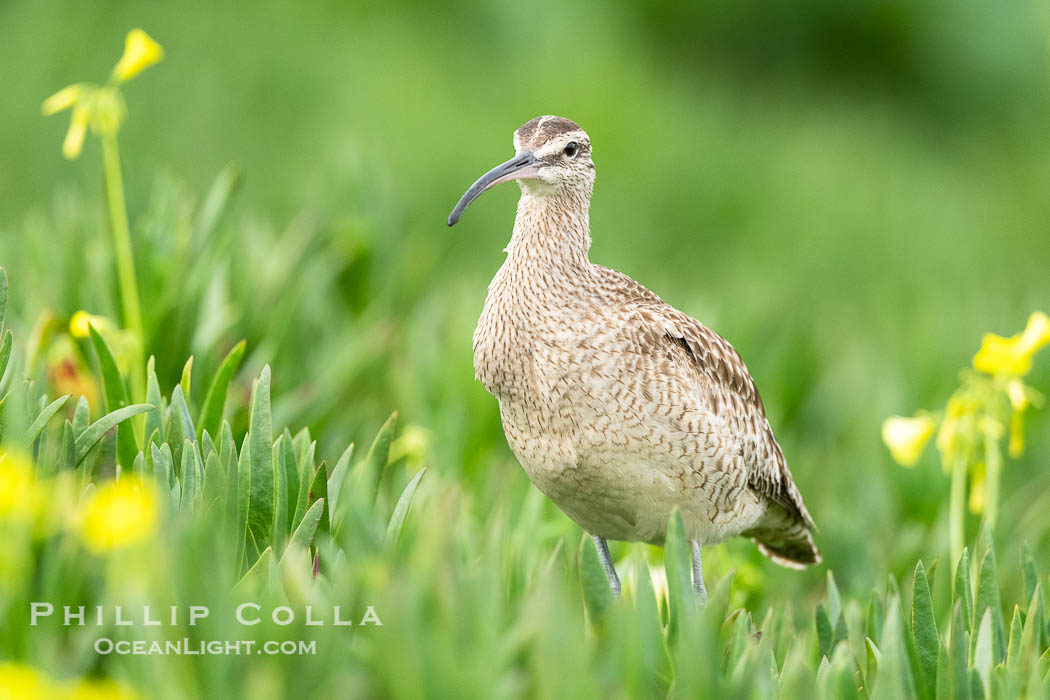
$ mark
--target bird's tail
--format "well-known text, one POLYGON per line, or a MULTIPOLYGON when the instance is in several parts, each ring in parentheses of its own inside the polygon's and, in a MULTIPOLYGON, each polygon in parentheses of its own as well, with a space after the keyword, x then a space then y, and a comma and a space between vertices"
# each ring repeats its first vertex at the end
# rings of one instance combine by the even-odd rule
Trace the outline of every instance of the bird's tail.
POLYGON ((778 564, 789 568, 800 569, 820 563, 822 558, 814 542, 810 525, 796 514, 790 513, 785 509, 775 506, 770 508, 757 526, 741 534, 753 539, 761 552, 778 564))

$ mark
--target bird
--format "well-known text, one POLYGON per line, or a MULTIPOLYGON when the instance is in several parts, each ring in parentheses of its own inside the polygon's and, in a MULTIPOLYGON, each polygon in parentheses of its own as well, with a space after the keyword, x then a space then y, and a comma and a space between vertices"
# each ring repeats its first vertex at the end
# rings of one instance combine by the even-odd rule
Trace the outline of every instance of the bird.
POLYGON ((447 219, 453 227, 479 195, 502 182, 517 181, 521 192, 505 260, 492 280, 472 341, 475 377, 497 400, 506 441, 533 484, 591 537, 614 595, 621 595, 621 585, 607 545, 609 540, 663 545, 671 515, 677 507, 692 551, 693 588, 698 605, 706 605, 701 548, 739 535, 753 540, 761 552, 780 565, 800 569, 822 561, 813 537, 815 527, 771 428, 758 389, 740 355, 728 341, 626 275, 591 262, 589 212, 596 174, 589 135, 571 119, 546 114, 529 120, 513 133, 514 157, 486 172, 466 190, 447 219))

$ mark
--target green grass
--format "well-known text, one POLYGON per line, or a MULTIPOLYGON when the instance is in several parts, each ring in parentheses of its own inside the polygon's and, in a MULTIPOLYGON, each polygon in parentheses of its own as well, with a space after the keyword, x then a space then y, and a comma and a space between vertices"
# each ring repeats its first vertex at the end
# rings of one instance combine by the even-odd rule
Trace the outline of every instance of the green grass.
MULTIPOLYGON (((70 317, 81 308, 120 324, 121 310, 95 141, 73 165, 60 158, 63 119, 38 117, 39 101, 74 80, 106 75, 127 29, 140 25, 166 46, 167 58, 126 88, 130 116, 120 135, 146 342, 164 415, 131 418, 74 470, 59 461, 65 421, 79 426, 75 395, 48 421, 39 464, 102 483, 141 450, 154 471, 151 424, 172 452, 172 476, 184 465, 170 410, 179 383, 207 471, 203 428, 218 446, 221 425, 207 391, 229 351, 245 340, 223 414, 238 450, 252 427, 252 383, 271 367, 271 436, 303 460, 302 429, 317 441, 312 466, 334 466, 353 440, 369 442, 396 409, 401 427, 375 503, 354 508, 352 537, 314 542, 347 569, 324 571, 323 600, 376 604, 385 624, 378 629, 318 631, 319 657, 256 660, 99 658, 84 648, 93 633, 22 629, 0 635, 0 654, 64 675, 116 675, 151 694, 280 696, 334 690, 394 696, 658 694, 699 684, 768 683, 744 620, 766 630, 780 680, 804 697, 828 651, 830 684, 860 668, 855 686, 869 689, 866 635, 921 693, 909 636, 915 563, 926 562, 939 638, 947 641, 954 617, 947 535, 947 481, 931 455, 910 471, 893 464, 878 439, 883 417, 943 403, 986 332, 1010 333, 1050 298, 1050 143, 1046 135, 1047 13, 1033 0, 993 15, 978 6, 936 2, 910 9, 883 2, 685 6, 636 2, 438 7, 259 3, 249 8, 192 2, 173 8, 44 0, 0 5, 5 94, 0 191, 0 262, 11 276, 12 364, 1 385, 16 438, 42 410, 41 398, 88 392, 87 425, 115 409, 113 372, 98 364, 96 343, 66 333, 70 317), (507 157, 513 128, 546 111, 573 117, 590 131, 597 164, 592 260, 623 270, 730 339, 748 362, 797 481, 817 523, 826 566, 803 573, 778 569, 742 540, 713 548, 704 559, 711 582, 735 572, 727 603, 700 616, 691 640, 667 639, 667 613, 644 589, 646 561, 661 572, 661 550, 614 544, 613 554, 630 582, 627 600, 604 607, 582 594, 580 530, 532 487, 505 445, 494 400, 473 380, 469 338, 509 234, 515 195, 511 186, 488 193, 454 230, 443 226, 448 210, 475 175, 507 157), (819 629, 839 628, 826 584, 829 570, 840 588, 850 654, 822 645, 819 629), (399 496, 425 464, 398 546, 382 544, 399 496), (873 588, 885 613, 902 599, 888 647, 865 619, 873 588)), ((4 615, 24 614, 23 597, 46 593, 45 566, 58 566, 76 598, 113 601, 132 594, 126 572, 149 569, 147 588, 162 598, 225 605, 253 550, 223 535, 221 548, 196 507, 165 512, 153 560, 112 564, 79 551, 69 538, 25 541, 18 596, 5 597, 4 615)), ((1032 591, 1013 554, 1027 540, 1035 562, 1050 561, 1050 439, 1045 413, 1033 413, 1025 458, 1005 465, 995 541, 1003 599, 1020 605, 1022 638, 1032 591)), ((126 381, 129 369, 119 334, 103 334, 126 381)), ((1028 381, 1045 392, 1050 372, 1042 360, 1028 381)), ((978 537, 979 518, 967 517, 967 541, 978 537)), ((1023 682, 1029 674, 989 670, 1023 682)), ((216 625, 217 636, 245 631, 216 625)))

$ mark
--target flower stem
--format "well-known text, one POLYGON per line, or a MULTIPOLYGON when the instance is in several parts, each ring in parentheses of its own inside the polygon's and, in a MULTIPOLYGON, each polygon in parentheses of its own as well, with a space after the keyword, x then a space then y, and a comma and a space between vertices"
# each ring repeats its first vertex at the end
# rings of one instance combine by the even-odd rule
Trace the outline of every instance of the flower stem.
POLYGON ((142 402, 145 398, 145 385, 142 357, 144 341, 140 301, 136 278, 129 225, 128 221, 117 140, 115 133, 103 133, 101 138, 105 179, 121 295, 124 324, 133 337, 129 372, 131 383, 132 402, 142 402))
POLYGON ((966 466, 965 459, 957 454, 952 462, 951 475, 949 515, 949 539, 952 570, 954 570, 961 556, 965 534, 964 528, 965 520, 966 495, 965 491, 966 481, 966 466))
POLYGON ((1002 456, 999 448, 998 439, 986 433, 984 437, 985 447, 986 482, 985 501, 985 521, 990 530, 994 531, 997 519, 1000 477, 1002 462, 1002 456))

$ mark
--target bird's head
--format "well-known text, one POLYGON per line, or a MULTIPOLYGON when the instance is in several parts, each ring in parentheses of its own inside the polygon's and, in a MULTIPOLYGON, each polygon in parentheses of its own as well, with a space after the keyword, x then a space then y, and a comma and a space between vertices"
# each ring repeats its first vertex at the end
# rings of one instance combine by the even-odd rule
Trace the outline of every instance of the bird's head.
POLYGON ((525 192, 537 197, 566 196, 588 200, 593 188, 595 169, 592 161, 590 140, 586 132, 575 122, 561 117, 547 115, 531 119, 514 132, 513 141, 515 156, 481 176, 463 195, 449 216, 448 226, 456 224, 467 207, 486 190, 498 184, 516 179, 525 192))

